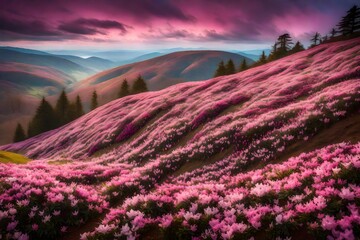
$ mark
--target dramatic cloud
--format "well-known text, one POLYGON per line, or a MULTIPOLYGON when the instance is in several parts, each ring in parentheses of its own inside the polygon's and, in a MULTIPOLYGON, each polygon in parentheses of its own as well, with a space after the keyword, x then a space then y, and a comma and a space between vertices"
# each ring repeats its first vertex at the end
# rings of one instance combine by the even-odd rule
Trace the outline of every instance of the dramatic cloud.
POLYGON ((55 41, 68 42, 72 44, 77 41, 85 41, 89 44, 99 42, 113 44, 117 42, 125 47, 131 44, 137 43, 144 46, 149 42, 155 42, 160 45, 169 42, 180 44, 181 43, 207 44, 218 43, 228 44, 241 43, 270 43, 280 34, 288 32, 296 39, 305 41, 307 36, 316 31, 325 34, 338 22, 341 17, 352 5, 356 4, 358 0, 314 0, 310 1, 298 0, 261 0, 257 1, 239 0, 198 0, 194 1, 182 0, 105 0, 101 1, 81 0, 55 0, 51 1, 43 0, 0 0, 0 41, 15 44, 18 40, 29 41, 55 41))
POLYGON ((105 35, 106 33, 102 32, 102 29, 116 29, 120 30, 122 34, 126 33, 128 27, 121 23, 116 21, 107 20, 89 19, 88 19, 81 18, 76 20, 69 22, 64 23, 59 25, 59 29, 66 32, 78 34, 91 35, 98 33, 105 35))
POLYGON ((6 31, 21 34, 27 35, 48 36, 53 36, 58 35, 57 33, 50 28, 44 23, 40 21, 36 20, 30 21, 25 21, 14 19, 9 19, 5 17, 1 16, 0 17, 0 30, 2 31, 6 31))

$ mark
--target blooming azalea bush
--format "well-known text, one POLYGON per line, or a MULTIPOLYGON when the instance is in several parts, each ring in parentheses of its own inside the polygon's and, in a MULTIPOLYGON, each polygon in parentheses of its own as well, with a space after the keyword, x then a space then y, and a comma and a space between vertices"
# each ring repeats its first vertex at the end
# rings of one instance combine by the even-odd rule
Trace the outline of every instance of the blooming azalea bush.
POLYGON ((48 239, 66 233, 69 227, 83 224, 90 218, 102 213, 109 205, 94 187, 73 182, 67 183, 59 181, 52 166, 44 164, 30 163, 27 165, 0 165, 0 207, 0 235, 7 239, 48 239))
POLYGON ((306 231, 317 239, 327 238, 344 239, 353 239, 360 234, 360 214, 359 210, 360 188, 360 144, 351 144, 341 143, 308 153, 304 153, 281 164, 270 164, 261 169, 240 173, 233 176, 218 175, 219 181, 208 180, 205 175, 200 183, 196 181, 183 181, 179 178, 158 186, 153 192, 128 198, 120 208, 112 209, 103 222, 94 232, 86 234, 82 237, 90 239, 137 238, 151 233, 150 229, 157 227, 164 238, 179 239, 189 238, 212 239, 250 238, 255 237, 264 232, 275 238, 279 237, 283 238, 291 236, 298 231, 306 231))

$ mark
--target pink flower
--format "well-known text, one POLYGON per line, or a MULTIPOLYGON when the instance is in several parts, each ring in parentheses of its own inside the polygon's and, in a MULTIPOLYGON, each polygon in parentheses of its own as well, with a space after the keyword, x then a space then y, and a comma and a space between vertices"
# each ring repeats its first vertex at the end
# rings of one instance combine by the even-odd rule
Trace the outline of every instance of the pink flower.
POLYGON ((29 240, 29 236, 26 234, 21 234, 18 238, 18 240, 29 240))
POLYGON ((37 224, 32 224, 32 230, 37 231, 39 227, 37 224))
POLYGON ((17 212, 18 211, 14 208, 10 208, 8 211, 11 215, 15 215, 17 212))
POLYGON ((18 223, 18 221, 12 221, 14 222, 10 222, 7 226, 7 231, 11 231, 15 229, 18 223))
POLYGON ((60 215, 61 211, 59 210, 54 210, 53 213, 54 216, 56 216, 60 215))
POLYGON ((342 233, 340 233, 340 235, 339 239, 354 240, 355 240, 355 237, 353 233, 353 230, 349 229, 347 229, 342 233))
POLYGON ((128 236, 131 235, 131 231, 129 226, 126 222, 126 224, 122 226, 121 230, 121 234, 124 235, 128 236))
POLYGON ((115 225, 99 225, 95 230, 100 233, 105 233, 109 232, 115 228, 115 225))
POLYGON ((323 229, 328 230, 333 230, 337 225, 335 220, 334 217, 327 215, 322 219, 322 221, 321 225, 323 229))
POLYGON ((195 225, 190 225, 190 230, 194 232, 197 230, 197 226, 195 225))
POLYGON ((50 221, 51 217, 50 215, 46 215, 43 219, 42 222, 45 223, 50 221))
POLYGON ((271 186, 267 184, 258 183, 251 189, 250 193, 259 197, 263 196, 264 195, 270 191, 272 190, 271 186))
POLYGON ((161 218, 159 226, 163 228, 166 228, 170 226, 173 220, 173 218, 171 214, 167 214, 167 215, 162 216, 162 218, 161 218))
POLYGON ((348 188, 342 188, 340 193, 339 194, 339 195, 342 199, 353 200, 355 196, 354 192, 353 192, 348 188))

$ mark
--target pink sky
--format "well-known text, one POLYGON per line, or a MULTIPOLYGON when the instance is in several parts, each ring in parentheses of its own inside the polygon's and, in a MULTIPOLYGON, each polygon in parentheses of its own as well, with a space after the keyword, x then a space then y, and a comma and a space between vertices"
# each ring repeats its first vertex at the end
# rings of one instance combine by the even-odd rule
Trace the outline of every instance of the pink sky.
POLYGON ((0 0, 0 44, 41 49, 155 49, 175 47, 199 47, 216 49, 228 49, 241 48, 246 49, 268 47, 280 33, 288 32, 297 40, 301 40, 306 44, 310 35, 317 31, 323 34, 328 33, 351 6, 355 4, 357 0, 330 0, 326 1, 316 0, 265 0, 257 1, 235 0, 220 1, 216 0, 196 0, 192 1, 184 0, 133 0, 129 1, 119 0, 106 0, 102 1, 88 0, 56 0, 52 1, 40 0, 0 0))

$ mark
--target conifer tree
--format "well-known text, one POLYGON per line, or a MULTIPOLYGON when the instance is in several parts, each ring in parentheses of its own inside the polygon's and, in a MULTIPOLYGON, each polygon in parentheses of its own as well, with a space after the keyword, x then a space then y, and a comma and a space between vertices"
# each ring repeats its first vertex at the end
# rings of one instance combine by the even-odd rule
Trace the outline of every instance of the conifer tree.
POLYGON ((298 40, 294 46, 290 51, 291 54, 298 52, 305 50, 304 49, 303 45, 302 45, 298 40))
POLYGON ((26 138, 25 132, 21 124, 19 122, 16 127, 15 133, 14 135, 13 142, 19 142, 25 140, 26 138))
POLYGON ((82 116, 83 115, 84 115, 83 105, 82 104, 81 99, 79 95, 77 95, 75 103, 75 114, 76 118, 78 118, 82 116))
POLYGON ((312 46, 316 46, 318 42, 320 43, 321 36, 317 31, 312 38, 311 41, 313 43, 312 46))
POLYGON ((65 90, 63 90, 60 95, 55 106, 55 112, 57 120, 57 126, 61 126, 71 121, 71 117, 69 116, 70 104, 67 96, 65 92, 65 90))
POLYGON ((278 37, 278 41, 277 43, 278 47, 277 51, 278 51, 282 54, 286 54, 286 52, 287 52, 291 49, 291 45, 293 44, 291 37, 288 33, 284 33, 286 34, 281 35, 278 37))
POLYGON ((118 94, 118 98, 121 98, 125 96, 130 95, 129 85, 127 81, 127 79, 124 79, 121 85, 120 90, 118 94))
POLYGON ((347 36, 345 35, 350 35, 359 30, 360 28, 360 9, 358 6, 354 5, 353 7, 348 10, 346 15, 342 18, 338 25, 339 31, 342 35, 347 36))
POLYGON ((36 111, 35 115, 29 124, 28 132, 28 136, 31 137, 39 134, 53 129, 57 126, 57 122, 55 122, 55 114, 53 109, 51 105, 43 98, 41 101, 39 106, 36 111))
POLYGON ((232 59, 229 59, 227 63, 225 69, 226 67, 226 73, 225 71, 226 75, 228 75, 235 74, 236 72, 234 63, 232 59))
POLYGON ((265 64, 267 61, 267 59, 264 51, 262 51, 262 55, 260 57, 258 61, 258 64, 265 64))
POLYGON ((136 79, 133 85, 132 92, 132 94, 135 94, 148 91, 147 85, 146 84, 144 80, 140 74, 136 79))
POLYGON ((216 77, 226 75, 226 68, 223 61, 220 61, 220 64, 219 62, 218 67, 214 75, 214 77, 216 77))
POLYGON ((239 71, 241 71, 239 72, 244 71, 248 69, 248 67, 247 63, 245 59, 244 58, 240 66, 239 71))
POLYGON ((331 37, 329 38, 334 38, 337 33, 336 29, 334 28, 332 28, 331 33, 330 31, 331 37))
POLYGON ((272 61, 277 59, 278 57, 278 44, 276 41, 272 47, 272 50, 268 57, 268 61, 272 61))
POLYGON ((91 103, 91 110, 93 110, 97 108, 98 106, 97 93, 95 89, 92 94, 91 103))

